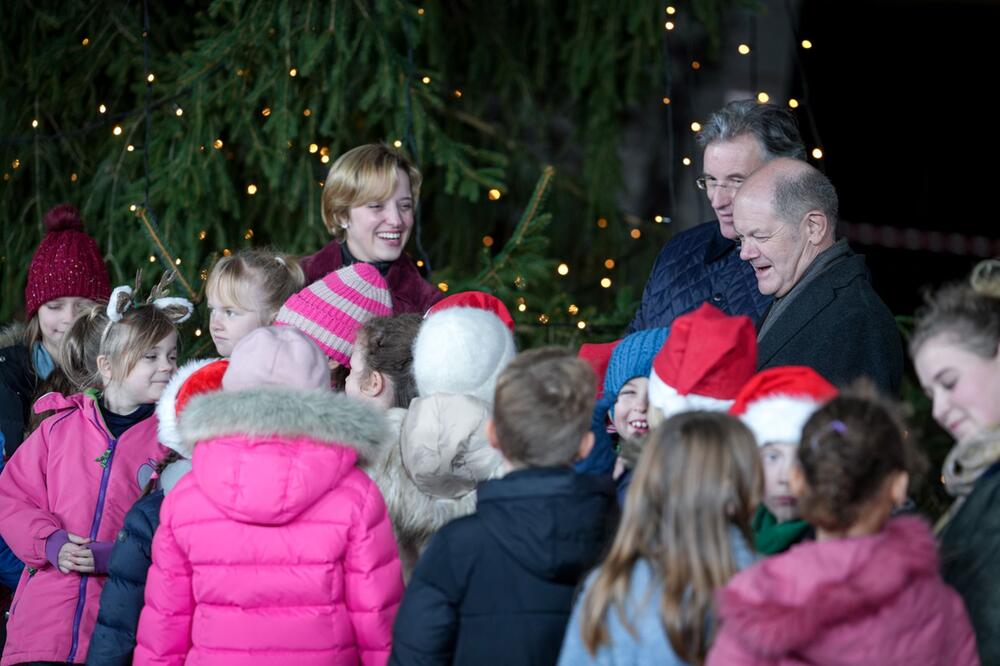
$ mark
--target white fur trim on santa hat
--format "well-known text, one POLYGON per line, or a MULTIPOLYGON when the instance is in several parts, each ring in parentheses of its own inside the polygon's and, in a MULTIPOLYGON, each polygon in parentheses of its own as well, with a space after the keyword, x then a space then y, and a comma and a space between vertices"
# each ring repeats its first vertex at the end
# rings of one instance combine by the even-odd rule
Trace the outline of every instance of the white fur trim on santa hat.
POLYGON ((740 417, 753 433, 759 446, 774 443, 798 444, 803 427, 820 405, 817 401, 803 396, 777 395, 770 395, 765 398, 752 402, 740 417))
POLYGON ((693 394, 683 395, 678 393, 676 389, 662 381, 654 370, 650 375, 648 387, 648 401, 650 406, 659 409, 663 414, 664 418, 669 418, 682 412, 701 410, 722 412, 727 411, 734 401, 693 394))
POLYGON ((176 408, 176 398, 183 384, 198 370, 218 360, 217 358, 190 361, 178 369, 167 384, 156 405, 155 411, 157 418, 157 432, 160 443, 190 460, 193 451, 183 443, 178 428, 178 422, 176 408))
POLYGON ((413 372, 419 396, 424 397, 440 393, 472 395, 492 405, 496 385, 499 375, 516 353, 513 336, 510 330, 496 314, 478 308, 454 307, 431 313, 421 326, 413 345, 413 372))

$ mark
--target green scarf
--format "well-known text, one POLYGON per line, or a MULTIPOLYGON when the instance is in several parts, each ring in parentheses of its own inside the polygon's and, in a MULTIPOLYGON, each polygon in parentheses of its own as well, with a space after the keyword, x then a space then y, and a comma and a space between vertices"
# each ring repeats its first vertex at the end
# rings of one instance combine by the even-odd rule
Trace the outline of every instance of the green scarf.
POLYGON ((759 553, 765 555, 771 555, 783 552, 806 537, 811 527, 808 523, 802 520, 795 520, 778 523, 774 515, 768 510, 764 504, 760 504, 752 520, 751 529, 753 533, 755 549, 759 553))

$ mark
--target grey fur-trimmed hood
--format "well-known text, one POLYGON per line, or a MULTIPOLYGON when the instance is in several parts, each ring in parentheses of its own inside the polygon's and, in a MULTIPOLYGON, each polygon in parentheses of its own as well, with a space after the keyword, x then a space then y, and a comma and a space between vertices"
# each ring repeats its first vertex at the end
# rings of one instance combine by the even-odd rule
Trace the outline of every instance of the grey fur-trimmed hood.
POLYGON ((347 446, 357 451, 359 465, 380 459, 379 449, 387 437, 388 427, 384 417, 372 407, 343 394, 317 390, 296 390, 273 388, 264 388, 235 392, 221 391, 195 396, 180 415, 179 428, 182 440, 188 446, 213 438, 235 435, 254 436, 305 436, 322 443, 347 446))
POLYGON ((27 325, 22 322, 15 321, 0 328, 0 349, 18 345, 26 346, 27 342, 27 325))

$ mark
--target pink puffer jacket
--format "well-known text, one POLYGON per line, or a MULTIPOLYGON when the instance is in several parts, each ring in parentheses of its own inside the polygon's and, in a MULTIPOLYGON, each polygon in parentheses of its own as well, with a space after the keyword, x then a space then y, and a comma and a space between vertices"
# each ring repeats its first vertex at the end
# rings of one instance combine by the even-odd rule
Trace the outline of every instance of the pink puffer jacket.
POLYGON ((61 529, 107 544, 113 543, 129 508, 139 496, 159 460, 168 451, 157 442, 155 415, 135 424, 116 441, 107 430, 93 394, 79 394, 68 397, 53 393, 41 397, 35 404, 36 412, 58 410, 41 424, 15 453, 0 475, 0 532, 14 553, 27 564, 12 602, 2 665, 36 661, 84 662, 97 616, 104 575, 61 574, 46 558, 46 538, 61 529))
POLYGON ((387 510, 377 487, 354 463, 377 457, 375 449, 386 436, 383 416, 346 396, 323 391, 298 391, 272 388, 237 392, 223 391, 193 398, 180 417, 180 432, 186 442, 195 442, 192 470, 164 500, 137 635, 135 664, 287 664, 297 666, 325 664, 385 664, 390 653, 392 624, 403 593, 401 570, 387 510))
POLYGON ((785 553, 768 558, 736 575, 718 595, 721 629, 708 656, 707 666, 792 666, 810 664, 905 666, 973 666, 979 664, 973 631, 961 597, 941 580, 933 537, 927 525, 917 517, 902 517, 891 520, 878 535, 799 544, 785 553))

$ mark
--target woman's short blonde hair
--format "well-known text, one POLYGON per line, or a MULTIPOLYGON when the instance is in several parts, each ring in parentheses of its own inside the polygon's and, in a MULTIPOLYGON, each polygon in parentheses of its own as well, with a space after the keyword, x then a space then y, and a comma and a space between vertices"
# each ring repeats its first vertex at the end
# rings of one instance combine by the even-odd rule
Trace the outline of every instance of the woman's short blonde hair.
POLYGON ((417 167, 399 152, 383 144, 366 144, 347 151, 334 162, 325 181, 322 198, 322 217, 325 226, 336 239, 341 240, 345 237, 345 225, 349 219, 351 209, 371 202, 383 201, 389 198, 397 185, 397 168, 408 174, 414 205, 418 202, 422 176, 417 167))

